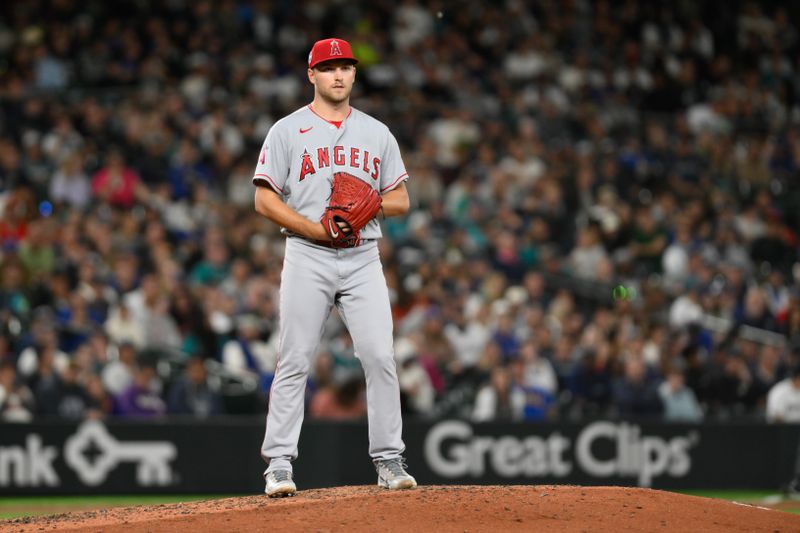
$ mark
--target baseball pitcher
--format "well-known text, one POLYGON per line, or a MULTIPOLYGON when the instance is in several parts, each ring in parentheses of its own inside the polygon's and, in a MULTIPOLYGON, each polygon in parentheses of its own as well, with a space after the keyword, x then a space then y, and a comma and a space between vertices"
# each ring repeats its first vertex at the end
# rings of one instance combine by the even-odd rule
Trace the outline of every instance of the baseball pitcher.
POLYGON ((355 80, 357 60, 346 40, 331 38, 315 42, 308 58, 308 79, 314 87, 314 101, 277 122, 266 135, 254 175, 256 211, 279 226, 287 237, 280 289, 279 359, 272 387, 261 455, 267 464, 265 493, 271 497, 293 495, 296 491, 291 465, 298 455, 298 440, 304 413, 304 402, 307 374, 314 361, 326 319, 335 304, 350 333, 366 377, 369 432, 369 452, 378 474, 378 485, 390 489, 414 488, 417 482, 405 469, 399 389, 393 350, 393 325, 387 288, 376 244, 382 233, 376 217, 400 216, 410 209, 405 182, 408 178, 396 139, 383 123, 350 106, 350 95, 355 80))

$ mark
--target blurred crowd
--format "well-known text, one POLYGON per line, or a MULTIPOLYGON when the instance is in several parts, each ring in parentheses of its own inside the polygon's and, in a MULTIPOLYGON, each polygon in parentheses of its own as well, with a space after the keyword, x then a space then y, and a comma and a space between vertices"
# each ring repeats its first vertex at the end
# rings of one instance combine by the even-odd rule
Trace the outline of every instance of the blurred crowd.
MULTIPOLYGON (((272 123, 311 100, 305 60, 314 40, 333 35, 348 39, 360 59, 353 105, 387 123, 403 149, 413 207, 410 216, 384 221, 381 249, 395 317, 396 352, 404 409, 412 417, 460 416, 476 420, 567 420, 589 416, 660 417, 669 420, 763 416, 766 398, 773 386, 800 373, 800 186, 800 40, 796 7, 779 2, 510 1, 491 2, 212 0, 124 1, 32 0, 2 3, 0 14, 0 414, 3 420, 180 414, 202 417, 235 412, 206 366, 213 359, 230 375, 255 377, 265 398, 276 366, 277 307, 283 240, 275 227, 254 212, 252 174, 261 144, 272 123), (181 353, 181 371, 164 374, 159 357, 181 353)), ((363 377, 346 330, 335 313, 329 320, 308 389, 309 416, 340 419, 365 417, 363 377)))

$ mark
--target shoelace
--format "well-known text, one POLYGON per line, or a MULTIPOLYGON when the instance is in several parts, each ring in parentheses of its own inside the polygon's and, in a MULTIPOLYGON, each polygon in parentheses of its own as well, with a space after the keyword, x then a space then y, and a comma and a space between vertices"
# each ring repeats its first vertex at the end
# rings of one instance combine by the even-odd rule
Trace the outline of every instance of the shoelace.
POLYGON ((408 474, 404 471, 407 466, 404 459, 398 458, 384 461, 380 464, 389 471, 392 476, 405 476, 408 474))
POLYGON ((281 482, 290 480, 290 475, 288 471, 284 470, 279 470, 272 472, 272 474, 274 478, 277 482, 281 482))

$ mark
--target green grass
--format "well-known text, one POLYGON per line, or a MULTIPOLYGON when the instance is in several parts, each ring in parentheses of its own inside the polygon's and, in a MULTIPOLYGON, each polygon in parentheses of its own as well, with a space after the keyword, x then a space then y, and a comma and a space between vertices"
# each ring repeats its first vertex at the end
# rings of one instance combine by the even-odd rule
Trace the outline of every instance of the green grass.
POLYGON ((87 495, 85 496, 62 496, 42 497, 38 496, 8 497, 0 498, 0 520, 31 516, 36 516, 78 511, 83 511, 111 507, 162 504, 226 498, 233 495, 121 495, 117 496, 111 495, 97 496, 87 495))
POLYGON ((752 501, 761 500, 769 496, 773 496, 780 493, 778 491, 754 490, 679 490, 674 492, 689 495, 736 501, 752 501))
MULTIPOLYGON (((673 491, 682 494, 706 497, 759 505, 764 503, 765 498, 782 496, 779 491, 751 490, 683 490, 679 491, 673 491)), ((795 501, 787 500, 780 508, 781 511, 800 515, 800 501, 795 501)))

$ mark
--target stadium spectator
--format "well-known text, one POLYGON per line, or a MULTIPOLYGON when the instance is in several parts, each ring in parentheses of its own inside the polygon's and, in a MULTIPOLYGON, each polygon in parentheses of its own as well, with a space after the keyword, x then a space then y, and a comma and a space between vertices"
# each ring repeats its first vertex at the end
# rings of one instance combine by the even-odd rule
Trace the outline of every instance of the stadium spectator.
POLYGON ((136 193, 140 178, 136 172, 126 165, 124 157, 120 150, 116 149, 108 154, 105 166, 98 170, 92 177, 92 191, 97 199, 108 203, 113 206, 123 208, 131 208, 136 200, 136 193))
POLYGON ((83 168, 81 154, 76 151, 68 153, 66 159, 55 173, 49 186, 49 198, 55 205, 81 210, 87 207, 91 199, 91 186, 90 181, 83 168))
POLYGON ((510 372, 505 366, 498 366, 492 370, 489 382, 480 388, 475 399, 472 415, 472 420, 476 422, 522 420, 526 402, 525 392, 517 384, 513 383, 510 372))
POLYGON ((135 417, 156 417, 166 414, 167 410, 166 402, 162 399, 161 392, 162 386, 156 374, 155 368, 149 364, 139 364, 134 368, 132 383, 120 394, 114 397, 114 412, 120 416, 135 417))
POLYGON ((145 339, 143 330, 139 321, 135 320, 128 306, 124 302, 121 302, 109 312, 109 316, 104 325, 106 332, 111 340, 116 344, 129 343, 138 348, 143 348, 145 344, 145 339))
POLYGON ((85 386, 86 392, 89 398, 89 407, 85 413, 86 418, 93 419, 102 419, 113 414, 113 398, 104 387, 102 380, 97 374, 90 374, 86 377, 85 386))
POLYGON ((241 376, 250 374, 258 379, 264 392, 268 392, 277 364, 277 354, 271 345, 261 339, 262 334, 260 321, 258 317, 249 314, 237 317, 237 335, 225 343, 222 349, 222 363, 226 369, 234 375, 241 376))
POLYGON ((35 400, 31 391, 18 378, 16 370, 10 361, 0 362, 0 420, 7 422, 20 422, 24 423, 33 421, 35 410, 35 400))
POLYGON ((766 417, 768 422, 777 423, 796 423, 800 422, 800 367, 795 366, 788 377, 775 384, 770 390, 767 398, 766 417))
POLYGON ((80 369, 76 363, 72 362, 61 374, 61 381, 58 393, 56 412, 59 417, 66 420, 80 420, 86 417, 92 405, 92 401, 85 387, 80 381, 79 373, 80 369))
MULTIPOLYGON (((611 413, 613 383, 623 381, 629 354, 643 358, 647 371, 684 365, 686 385, 704 406, 706 417, 763 414, 765 393, 790 367, 792 339, 800 335, 799 258, 800 197, 793 187, 799 161, 798 24, 790 7, 709 1, 668 5, 653 17, 652 5, 634 2, 617 13, 604 3, 488 4, 439 18, 414 3, 404 3, 387 18, 384 5, 354 1, 347 11, 372 22, 357 30, 352 41, 362 55, 364 110, 393 125, 410 171, 411 198, 416 207, 408 217, 383 222, 382 254, 393 266, 386 269, 399 336, 419 340, 420 363, 436 392, 432 413, 472 411, 474 394, 456 394, 500 368, 521 373, 520 347, 533 338, 540 357, 550 361, 559 380, 559 414, 611 413), (775 350, 749 347, 743 334, 775 350), (509 289, 520 285, 528 295, 520 300, 509 289)), ((102 2, 59 3, 59 17, 31 24, 14 2, 0 8, 9 39, 2 41, 7 60, 0 80, 0 334, 8 338, 17 378, 28 384, 39 364, 41 327, 51 328, 56 343, 55 368, 76 359, 84 373, 83 357, 105 378, 103 365, 113 366, 114 345, 167 346, 190 356, 223 359, 222 349, 236 334, 236 316, 253 312, 273 331, 282 239, 253 213, 250 161, 274 119, 304 104, 307 96, 296 73, 314 36, 297 28, 314 28, 319 15, 336 26, 341 9, 295 10, 285 2, 258 3, 225 16, 198 18, 194 3, 130 8, 123 15, 103 8, 102 2), (111 363, 86 348, 99 327, 111 337, 111 363), (107 31, 92 31, 123 24, 130 29, 122 43, 107 31), (213 47, 200 51, 204 31, 214 35, 213 47)), ((341 342, 335 327, 326 332, 322 349, 341 342)), ((212 13, 223 4, 212 0, 201 8, 212 13)))
POLYGON ((630 357, 624 364, 624 374, 615 380, 613 387, 613 400, 620 414, 624 416, 653 416, 663 414, 663 404, 659 396, 655 383, 656 377, 648 375, 648 368, 643 361, 635 357, 630 357))
POLYGON ((137 349, 135 345, 128 341, 124 341, 118 347, 116 360, 111 360, 103 367, 101 377, 104 388, 113 397, 121 394, 133 384, 137 354, 137 349))
POLYGON ((17 370, 23 379, 29 379, 41 369, 40 361, 46 352, 51 360, 45 366, 53 365, 56 372, 61 372, 66 369, 70 362, 70 355, 58 348, 58 339, 56 333, 56 327, 51 318, 45 314, 40 314, 34 321, 31 327, 32 338, 29 346, 22 350, 17 361, 17 370))
POLYGON ((172 384, 168 394, 168 403, 167 407, 170 414, 185 415, 190 415, 196 418, 206 418, 210 416, 222 414, 224 412, 221 395, 210 382, 203 358, 193 357, 187 361, 183 375, 172 384))
POLYGON ((309 405, 309 413, 311 417, 330 420, 354 420, 366 417, 367 411, 365 396, 365 384, 362 376, 354 372, 346 371, 342 372, 335 372, 332 379, 324 384, 314 393, 309 405))
POLYGON ((666 379, 658 386, 658 394, 664 407, 664 419, 670 421, 697 422, 703 419, 703 411, 693 391, 686 386, 684 374, 680 368, 673 367, 666 374, 666 379))
MULTIPOLYGON (((768 422, 792 424, 800 423, 800 364, 791 369, 790 376, 774 385, 767 396, 766 417, 768 422)), ((800 495, 800 443, 798 443, 794 476, 788 483, 786 487, 786 492, 794 496, 800 495)))
POLYGON ((435 399, 435 391, 429 375, 417 360, 417 349, 414 341, 408 338, 402 337, 395 342, 395 357, 398 369, 398 378, 401 396, 401 405, 405 413, 423 416, 427 415, 433 411, 435 399))

